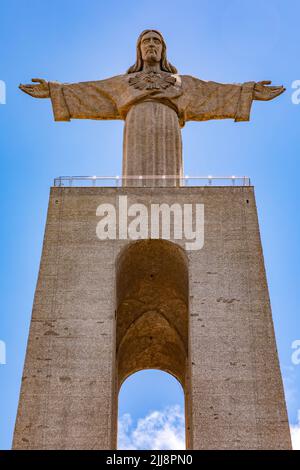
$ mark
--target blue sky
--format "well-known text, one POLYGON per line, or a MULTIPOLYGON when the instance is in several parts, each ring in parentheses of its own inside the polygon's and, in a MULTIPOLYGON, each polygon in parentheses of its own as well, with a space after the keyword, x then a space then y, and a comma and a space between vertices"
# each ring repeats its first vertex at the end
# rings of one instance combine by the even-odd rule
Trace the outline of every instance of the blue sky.
MULTIPOLYGON (((2 0, 0 7, 1 18, 0 39, 1 46, 0 79, 6 83, 6 105, 0 104, 1 204, 1 285, 0 340, 5 341, 7 350, 7 364, 0 367, 0 449, 10 448, 31 313, 32 302, 38 270, 50 186, 54 177, 61 175, 117 175, 121 172, 123 122, 75 121, 68 123, 54 123, 49 100, 33 100, 17 89, 19 82, 28 83, 32 77, 69 82, 99 79, 123 73, 134 62, 136 38, 142 30, 149 27, 161 30, 167 42, 169 59, 181 73, 225 83, 270 79, 276 84, 286 86, 287 92, 272 102, 254 102, 250 122, 216 121, 187 124, 183 131, 185 173, 191 175, 249 175, 255 187, 261 233, 281 367, 284 379, 290 423, 296 427, 300 400, 300 365, 293 364, 291 343, 300 338, 299 301, 300 258, 299 235, 300 231, 298 185, 300 140, 299 136, 300 106, 292 103, 292 81, 300 79, 299 58, 299 33, 300 3, 295 0, 265 0, 256 5, 245 0, 147 1, 54 0, 50 2, 2 0)), ((144 372, 129 379, 121 394, 120 414, 130 413, 133 424, 153 411, 180 404, 178 384, 169 379, 166 385, 171 402, 151 391, 149 380, 161 391, 165 375, 157 373, 155 380, 144 372), (133 408, 134 396, 144 396, 144 402, 133 408)))

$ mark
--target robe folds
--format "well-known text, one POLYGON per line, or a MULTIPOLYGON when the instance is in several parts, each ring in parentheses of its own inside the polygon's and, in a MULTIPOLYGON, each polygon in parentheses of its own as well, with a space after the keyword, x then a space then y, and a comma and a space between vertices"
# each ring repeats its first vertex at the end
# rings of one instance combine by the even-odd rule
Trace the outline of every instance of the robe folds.
POLYGON ((50 82, 49 86, 55 121, 69 121, 73 119, 117 119, 125 121, 123 147, 123 184, 127 186, 141 185, 141 182, 129 177, 148 176, 143 185, 152 186, 179 186, 183 170, 182 159, 181 129, 187 121, 200 121, 231 118, 237 121, 249 121, 255 82, 248 82, 241 84, 223 84, 210 81, 205 81, 189 76, 161 72, 156 76, 161 77, 153 86, 144 81, 146 75, 143 71, 133 74, 125 74, 102 80, 70 84, 50 82), (166 176, 166 180, 155 180, 155 177, 166 176))

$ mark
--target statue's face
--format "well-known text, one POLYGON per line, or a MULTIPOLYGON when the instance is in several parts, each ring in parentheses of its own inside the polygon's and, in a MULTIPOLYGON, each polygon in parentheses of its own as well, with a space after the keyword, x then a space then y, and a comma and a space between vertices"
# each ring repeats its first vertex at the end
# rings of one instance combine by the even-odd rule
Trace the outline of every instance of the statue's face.
POLYGON ((149 32, 142 36, 140 47, 143 61, 150 63, 160 62, 162 57, 162 51, 163 47, 162 42, 160 37, 157 33, 153 32, 149 32))

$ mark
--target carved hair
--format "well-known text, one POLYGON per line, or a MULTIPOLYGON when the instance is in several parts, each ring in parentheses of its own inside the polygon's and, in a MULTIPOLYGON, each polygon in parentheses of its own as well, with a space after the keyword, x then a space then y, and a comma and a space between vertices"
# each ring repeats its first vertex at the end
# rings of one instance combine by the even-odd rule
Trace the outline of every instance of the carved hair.
POLYGON ((173 65, 168 62, 166 54, 166 44, 162 35, 158 30, 149 29, 144 31, 138 36, 136 51, 137 49, 137 56, 135 64, 130 67, 127 71, 128 74, 137 72, 142 71, 143 67, 143 62, 140 45, 141 45, 142 37, 146 34, 150 32, 154 32, 159 35, 162 43, 162 57, 160 62, 161 70, 167 72, 173 73, 177 73, 177 69, 173 65))

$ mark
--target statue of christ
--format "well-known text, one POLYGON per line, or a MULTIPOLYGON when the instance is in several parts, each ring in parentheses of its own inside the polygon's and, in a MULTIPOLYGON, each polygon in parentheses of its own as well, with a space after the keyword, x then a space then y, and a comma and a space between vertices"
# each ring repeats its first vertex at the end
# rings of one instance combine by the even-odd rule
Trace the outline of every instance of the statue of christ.
POLYGON ((34 84, 20 85, 21 90, 35 98, 51 98, 55 121, 69 121, 73 119, 120 119, 125 121, 123 147, 123 184, 128 187, 140 184, 133 177, 145 176, 149 178, 147 186, 179 186, 183 171, 181 129, 187 121, 199 121, 231 118, 237 121, 249 121, 252 100, 271 100, 286 90, 283 86, 270 86, 270 81, 257 82, 252 81, 239 84, 223 84, 211 81, 206 81, 187 75, 178 75, 176 68, 167 61, 166 44, 161 33, 155 30, 145 30, 140 35, 137 42, 137 54, 136 63, 128 69, 127 73, 107 79, 69 84, 65 83, 51 82, 36 78, 31 80, 34 84), (168 179, 154 179, 164 176, 168 179))

